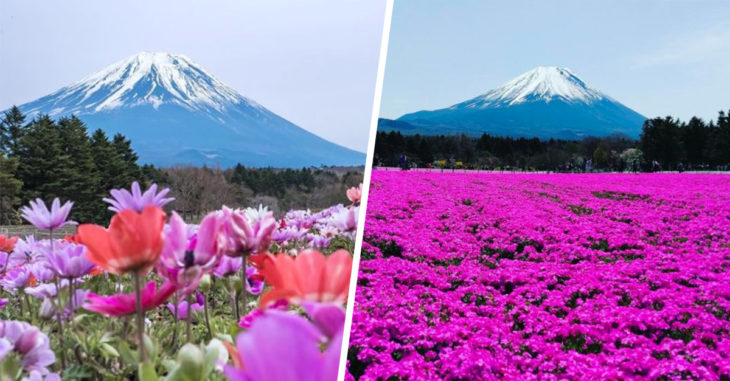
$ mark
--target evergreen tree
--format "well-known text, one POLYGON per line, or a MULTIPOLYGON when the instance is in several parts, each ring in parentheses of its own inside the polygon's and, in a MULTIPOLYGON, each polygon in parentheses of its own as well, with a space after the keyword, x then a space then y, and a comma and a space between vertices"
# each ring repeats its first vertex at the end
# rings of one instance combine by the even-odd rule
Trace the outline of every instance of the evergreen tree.
POLYGON ((675 168, 682 156, 679 122, 675 119, 669 116, 664 118, 656 118, 645 121, 640 138, 640 147, 647 160, 657 160, 668 169, 675 168))
POLYGON ((707 161, 705 157, 707 146, 707 137, 708 129, 704 121, 694 116, 687 124, 682 127, 682 145, 686 160, 689 164, 696 165, 706 163, 707 161))
POLYGON ((124 187, 128 187, 133 181, 142 181, 142 174, 137 162, 138 160, 138 155, 133 150, 131 146, 131 141, 119 133, 114 135, 111 143, 116 153, 123 162, 122 171, 117 179, 119 184, 124 187))
MULTIPOLYGON (((91 137, 91 153, 99 173, 99 187, 96 189, 98 198, 100 199, 108 196, 111 189, 128 188, 130 184, 126 182, 125 174, 127 169, 123 157, 118 152, 109 140, 106 134, 100 129, 96 129, 91 137)), ((110 218, 113 214, 109 211, 104 211, 99 218, 104 219, 110 218)))
POLYGON ((721 110, 717 120, 717 124, 712 137, 713 145, 713 158, 714 164, 725 165, 730 165, 730 110, 727 115, 721 110))
POLYGON ((42 198, 46 201, 55 197, 68 198, 66 188, 67 183, 66 178, 70 175, 69 171, 71 167, 70 158, 65 151, 61 140, 58 126, 47 115, 43 115, 32 122, 24 131, 17 145, 17 153, 13 154, 18 157, 18 177, 23 183, 22 204, 27 203, 30 199, 42 198))
POLYGON ((10 110, 5 112, 2 120, 0 123, 0 153, 3 153, 8 156, 13 156, 17 154, 19 141, 22 136, 24 129, 25 117, 17 106, 13 106, 10 110))
POLYGON ((71 166, 67 172, 67 176, 63 179, 64 189, 69 198, 76 202, 72 211, 72 218, 79 222, 104 222, 106 206, 101 199, 99 192, 99 186, 101 178, 92 153, 91 142, 88 136, 86 126, 79 118, 73 116, 69 118, 63 118, 58 121, 60 139, 63 143, 64 153, 69 156, 71 166))
POLYGON ((22 187, 22 182, 17 177, 17 173, 18 163, 16 158, 5 158, 0 155, 0 225, 6 225, 20 223, 17 209, 20 204, 20 194, 22 187))

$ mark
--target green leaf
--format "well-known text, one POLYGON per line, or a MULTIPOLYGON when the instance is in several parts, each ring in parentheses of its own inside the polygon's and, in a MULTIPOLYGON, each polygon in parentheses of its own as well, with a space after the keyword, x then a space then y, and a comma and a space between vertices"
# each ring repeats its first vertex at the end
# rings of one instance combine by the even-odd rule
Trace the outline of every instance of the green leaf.
POLYGON ((159 379, 157 375, 153 364, 149 362, 145 362, 140 364, 138 368, 138 375, 140 381, 158 381, 159 379))
POLYGON ((117 347, 122 359, 125 364, 132 366, 136 365, 138 363, 137 354, 133 353, 126 342, 120 342, 117 347))
POLYGON ((112 346, 105 342, 101 342, 99 348, 103 355, 108 358, 115 358, 120 356, 120 353, 112 346))

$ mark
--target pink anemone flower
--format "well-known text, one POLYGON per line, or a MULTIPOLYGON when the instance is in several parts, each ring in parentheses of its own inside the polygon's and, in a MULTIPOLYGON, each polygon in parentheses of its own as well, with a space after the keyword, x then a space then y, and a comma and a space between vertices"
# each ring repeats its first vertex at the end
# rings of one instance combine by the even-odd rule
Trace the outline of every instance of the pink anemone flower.
MULTIPOLYGON (((105 296, 89 293, 83 306, 84 309, 105 315, 118 317, 133 314, 137 311, 135 294, 117 294, 105 296)), ((153 309, 163 303, 176 291, 176 286, 170 283, 165 283, 158 289, 155 281, 150 281, 141 291, 142 309, 146 311, 153 309)))

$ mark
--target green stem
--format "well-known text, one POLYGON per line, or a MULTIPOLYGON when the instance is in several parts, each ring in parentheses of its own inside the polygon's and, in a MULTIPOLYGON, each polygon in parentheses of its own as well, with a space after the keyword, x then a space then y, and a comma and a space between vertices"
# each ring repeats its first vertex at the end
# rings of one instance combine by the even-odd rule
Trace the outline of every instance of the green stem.
POLYGON ((59 331, 59 350, 61 359, 61 363, 62 369, 66 368, 65 348, 64 343, 65 337, 64 333, 63 316, 63 311, 62 307, 60 303, 60 283, 57 277, 55 281, 57 291, 56 302, 54 307, 55 309, 59 331))
POLYGON ((187 304, 186 329, 187 341, 188 343, 192 342, 192 312, 191 308, 192 302, 191 295, 190 293, 187 297, 187 304))
POLYGON ((139 346, 141 361, 145 364, 147 361, 147 355, 145 350, 144 339, 144 312, 142 307, 141 292, 141 281, 139 272, 135 271, 134 276, 136 292, 137 306, 137 326, 139 346))
POLYGON ((178 292, 176 291, 174 295, 174 313, 173 326, 172 345, 173 349, 176 346, 178 330, 178 325, 179 307, 178 302, 179 304, 178 292))
POLYGON ((19 313, 21 317, 24 315, 24 307, 22 297, 21 299, 20 295, 17 295, 15 298, 19 305, 19 313))
POLYGON ((69 315, 69 319, 70 321, 73 313, 74 299, 74 290, 73 279, 69 278, 69 290, 68 307, 70 312, 69 315))
MULTIPOLYGON (((240 321, 240 313, 239 308, 238 293, 235 289, 234 285, 232 294, 233 304, 234 309, 235 321, 240 321)), ((233 284, 229 282, 229 288, 233 284)))
POLYGON ((212 340, 212 332, 209 319, 208 304, 208 299, 207 295, 204 294, 204 311, 206 327, 208 332, 208 340, 212 340))
MULTIPOLYGON (((32 325, 33 323, 33 313, 32 308, 28 294, 23 291, 23 296, 27 306, 29 316, 29 320, 32 325)), ((22 317, 22 313, 21 311, 21 315, 22 317)))
POLYGON ((242 310, 240 314, 245 315, 247 311, 248 298, 247 283, 247 276, 246 271, 247 267, 246 265, 247 259, 247 255, 244 253, 242 256, 242 266, 241 275, 242 285, 241 292, 242 310))

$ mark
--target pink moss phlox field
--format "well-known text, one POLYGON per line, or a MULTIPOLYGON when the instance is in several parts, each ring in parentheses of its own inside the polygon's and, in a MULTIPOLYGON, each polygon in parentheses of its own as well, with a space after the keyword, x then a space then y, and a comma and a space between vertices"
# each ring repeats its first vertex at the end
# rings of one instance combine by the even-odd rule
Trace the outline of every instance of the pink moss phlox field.
POLYGON ((730 176, 692 174, 466 174, 373 171, 348 358, 349 377, 367 380, 490 379, 590 380, 595 379, 730 379, 730 176))

